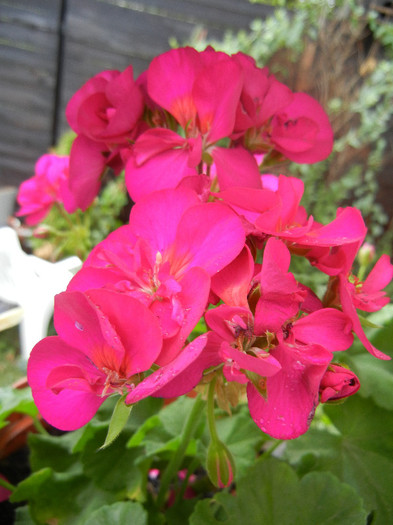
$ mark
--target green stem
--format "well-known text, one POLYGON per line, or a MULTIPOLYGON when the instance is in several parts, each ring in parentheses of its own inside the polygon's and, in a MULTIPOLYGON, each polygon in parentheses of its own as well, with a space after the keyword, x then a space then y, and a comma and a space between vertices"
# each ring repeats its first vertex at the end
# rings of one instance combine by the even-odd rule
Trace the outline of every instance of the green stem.
POLYGON ((66 211, 63 205, 57 202, 56 201, 56 206, 59 212, 63 218, 64 218, 71 228, 72 230, 75 226, 71 218, 70 219, 70 214, 66 211))
POLYGON ((187 488, 190 476, 191 476, 198 466, 199 465, 199 461, 195 457, 191 462, 187 470, 187 473, 185 478, 176 496, 176 502, 182 501, 183 499, 184 494, 187 488))
POLYGON ((16 488, 16 486, 12 484, 0 477, 0 486, 1 486, 11 491, 12 492, 14 492, 16 488))
POLYGON ((202 407, 204 402, 199 395, 195 400, 193 407, 184 426, 179 446, 176 452, 172 457, 165 470, 161 479, 160 487, 156 503, 158 508, 162 508, 164 504, 171 481, 177 475, 186 452, 188 445, 196 430, 199 422, 202 411, 202 407))
POLYGON ((215 422, 214 407, 215 405, 214 400, 216 377, 214 377, 209 385, 207 405, 207 416, 209 429, 211 440, 215 442, 219 441, 219 439, 216 428, 215 422))
POLYGON ((278 441, 274 442, 272 446, 267 450, 262 453, 257 460, 258 463, 260 463, 268 459, 277 448, 282 444, 284 440, 276 440, 278 441))

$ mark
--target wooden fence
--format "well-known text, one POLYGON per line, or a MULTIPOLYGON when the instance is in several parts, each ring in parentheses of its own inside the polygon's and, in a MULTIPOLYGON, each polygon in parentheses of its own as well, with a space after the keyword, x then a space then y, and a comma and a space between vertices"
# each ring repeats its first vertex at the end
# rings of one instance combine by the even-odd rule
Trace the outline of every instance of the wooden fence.
POLYGON ((258 4, 252 4, 247 0, 0 0, 0 186, 11 185, 17 186, 23 180, 32 175, 36 159, 52 145, 66 128, 64 109, 69 98, 88 78, 105 69, 123 69, 132 62, 136 75, 144 70, 154 56, 168 49, 170 37, 174 37, 180 42, 184 42, 198 26, 203 26, 211 37, 220 37, 227 29, 237 30, 248 27, 253 18, 262 18, 272 12, 272 8, 258 4))

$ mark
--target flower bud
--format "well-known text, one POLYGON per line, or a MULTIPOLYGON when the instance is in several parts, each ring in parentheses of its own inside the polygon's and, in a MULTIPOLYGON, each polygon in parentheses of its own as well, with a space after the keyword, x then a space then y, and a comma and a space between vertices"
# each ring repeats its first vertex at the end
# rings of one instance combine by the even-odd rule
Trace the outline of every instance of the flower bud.
POLYGON ((330 364, 321 381, 319 390, 320 396, 320 401, 323 403, 330 401, 339 400, 349 396, 357 392, 360 387, 360 382, 356 375, 350 370, 342 366, 335 364, 330 364))
POLYGON ((372 244, 365 242, 361 247, 358 252, 358 258, 360 266, 367 266, 374 260, 375 256, 375 248, 372 244))
POLYGON ((219 440, 212 440, 209 446, 207 456, 207 470, 209 478, 214 485, 219 488, 224 488, 229 486, 233 480, 235 468, 233 457, 227 447, 219 440))

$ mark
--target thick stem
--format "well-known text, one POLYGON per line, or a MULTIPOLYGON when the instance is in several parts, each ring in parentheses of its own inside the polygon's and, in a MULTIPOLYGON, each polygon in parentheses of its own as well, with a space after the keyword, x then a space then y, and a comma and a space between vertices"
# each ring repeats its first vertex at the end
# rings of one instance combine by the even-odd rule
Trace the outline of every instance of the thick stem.
POLYGON ((199 423, 204 402, 199 395, 195 400, 193 407, 184 426, 179 447, 175 454, 172 457, 165 470, 161 479, 160 487, 156 502, 158 508, 162 508, 165 502, 170 483, 179 470, 185 455, 188 445, 194 434, 199 423))

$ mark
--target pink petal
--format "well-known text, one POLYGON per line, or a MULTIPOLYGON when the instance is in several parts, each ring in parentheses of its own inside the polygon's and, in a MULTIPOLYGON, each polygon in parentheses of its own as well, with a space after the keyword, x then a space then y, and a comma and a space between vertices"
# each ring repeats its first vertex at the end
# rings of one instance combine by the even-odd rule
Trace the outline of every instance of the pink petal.
POLYGON ((332 357, 332 353, 317 345, 302 347, 288 346, 284 344, 280 344, 271 351, 272 356, 278 360, 282 368, 277 374, 266 379, 267 400, 262 396, 251 382, 247 387, 247 394, 250 413, 256 424, 260 427, 262 431, 277 439, 293 439, 306 432, 314 415, 315 409, 318 403, 319 387, 321 380, 332 357))
POLYGON ((385 354, 374 347, 368 339, 363 329, 355 308, 353 304, 352 299, 350 293, 348 289, 348 282, 345 276, 340 275, 340 297, 342 305, 343 311, 351 320, 353 324, 353 329, 356 334, 368 352, 369 352, 374 356, 380 359, 387 360, 391 359, 391 357, 385 354))
POLYGON ((390 258, 387 254, 383 254, 379 259, 373 268, 364 282, 362 289, 362 293, 370 293, 384 289, 391 281, 393 277, 393 266, 390 262, 390 258))
POLYGON ((250 371, 255 373, 262 377, 269 377, 275 375, 281 368, 280 363, 270 354, 260 349, 257 356, 253 356, 240 351, 238 349, 232 348, 228 342, 224 341, 221 346, 220 354, 223 360, 226 364, 226 366, 231 366, 230 361, 233 361, 239 369, 246 371, 250 371))
POLYGON ((100 396, 92 389, 84 388, 83 390, 65 389, 56 394, 47 385, 47 378, 55 368, 73 364, 82 369, 91 369, 91 373, 97 372, 93 364, 88 361, 85 354, 67 344, 57 336, 45 338, 33 348, 28 362, 27 373, 29 384, 32 389, 33 398, 43 418, 55 427, 64 430, 74 430, 84 425, 93 417, 105 398, 100 396))
POLYGON ((348 207, 343 209, 339 209, 337 213, 337 217, 330 223, 317 229, 313 229, 304 236, 296 239, 297 244, 309 246, 320 246, 325 247, 336 246, 358 242, 362 242, 366 234, 367 230, 360 211, 355 208, 348 207))
POLYGON ((225 304, 232 306, 239 306, 248 307, 248 302, 247 297, 254 272, 254 260, 248 247, 246 245, 238 256, 232 262, 217 273, 212 278, 212 289, 220 298, 225 304))
POLYGON ((331 308, 323 308, 312 313, 297 320, 293 325, 291 330, 295 339, 306 344, 318 344, 331 351, 340 351, 348 349, 353 344, 352 323, 346 314, 338 310, 331 308))
POLYGON ((245 240, 245 233, 241 221, 230 208, 220 203, 205 203, 188 209, 182 217, 173 247, 171 258, 173 262, 172 268, 174 272, 181 272, 185 266, 191 267, 198 266, 205 269, 209 275, 214 275, 232 261, 242 250, 245 240))
POLYGON ((203 66, 198 52, 194 49, 190 47, 173 49, 154 58, 150 64, 147 74, 148 78, 147 82, 149 95, 154 101, 172 114, 185 130, 188 122, 193 121, 195 117, 196 110, 191 93, 194 82, 196 77, 203 66))
POLYGON ((201 378, 202 372, 200 367, 193 368, 193 363, 199 356, 203 350, 207 342, 207 336, 205 334, 200 336, 182 350, 180 354, 171 362, 165 366, 154 372, 143 380, 126 398, 126 404, 132 404, 142 399, 151 395, 161 397, 172 397, 182 395, 193 389, 201 378), (186 371, 187 373, 181 374, 186 371))
POLYGON ((183 318, 176 335, 170 339, 164 339, 162 350, 156 361, 156 363, 162 366, 167 364, 171 361, 178 355, 182 348, 186 339, 190 334, 204 313, 208 299, 210 287, 210 279, 207 273, 201 268, 191 268, 180 281, 182 289, 176 296, 176 300, 181 307, 183 318))
POLYGON ((162 254, 173 244, 181 220, 186 211, 191 207, 200 203, 199 199, 196 193, 191 190, 186 189, 178 189, 162 190, 146 196, 132 208, 130 216, 130 227, 133 234, 146 240, 154 250, 158 251, 162 254))
POLYGON ((220 189, 224 190, 231 187, 236 187, 240 186, 250 188, 261 189, 261 181, 258 167, 254 157, 250 152, 241 147, 231 148, 227 148, 215 147, 212 152, 217 172, 217 176, 220 189))
POLYGON ((207 140, 210 144, 230 135, 234 127, 236 111, 242 87, 243 78, 240 69, 236 63, 229 57, 224 56, 219 60, 214 62, 211 66, 202 70, 195 80, 192 91, 192 95, 197 109, 199 126, 202 135, 207 135, 207 140))
MULTIPOLYGON (((129 377, 135 374, 145 371, 150 368, 161 350, 162 342, 161 331, 157 320, 147 307, 137 300, 124 294, 103 289, 99 290, 90 290, 87 295, 114 328, 116 333, 105 334, 107 340, 111 345, 110 349, 103 348, 97 349, 95 353, 113 351, 119 338, 124 347, 124 356, 121 369, 125 377, 129 377)), ((114 366, 113 370, 119 370, 120 366, 114 366)), ((110 360, 110 356, 105 355, 106 360, 110 360)))
POLYGON ((190 154, 189 149, 182 148, 177 149, 168 149, 157 155, 151 158, 141 165, 138 166, 134 157, 130 157, 126 165, 125 176, 127 189, 133 201, 136 202, 142 198, 155 191, 171 188, 176 188, 182 179, 189 176, 197 175, 196 168, 189 168, 190 154))
POLYGON ((101 184, 100 177, 105 167, 105 158, 103 154, 106 147, 99 143, 91 141, 83 136, 78 136, 74 141, 72 146, 70 155, 69 182, 70 189, 75 198, 78 207, 85 211, 90 205, 99 192, 101 184))

